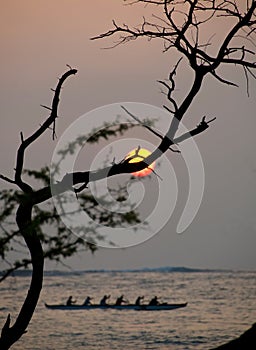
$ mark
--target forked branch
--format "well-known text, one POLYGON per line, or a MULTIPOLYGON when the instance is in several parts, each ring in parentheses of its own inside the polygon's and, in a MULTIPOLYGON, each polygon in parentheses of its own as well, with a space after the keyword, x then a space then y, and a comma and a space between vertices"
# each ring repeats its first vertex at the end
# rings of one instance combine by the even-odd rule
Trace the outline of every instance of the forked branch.
POLYGON ((21 176, 23 170, 24 158, 26 149, 44 133, 47 129, 53 125, 53 138, 55 138, 55 123, 58 116, 57 112, 60 98, 61 89, 65 81, 68 77, 77 73, 77 69, 71 69, 64 73, 60 79, 55 90, 55 91, 52 103, 52 107, 50 108, 51 112, 50 116, 46 120, 32 135, 25 139, 24 138, 21 132, 21 143, 19 147, 17 152, 15 172, 15 179, 14 183, 17 185, 26 193, 32 192, 32 187, 23 181, 21 176))

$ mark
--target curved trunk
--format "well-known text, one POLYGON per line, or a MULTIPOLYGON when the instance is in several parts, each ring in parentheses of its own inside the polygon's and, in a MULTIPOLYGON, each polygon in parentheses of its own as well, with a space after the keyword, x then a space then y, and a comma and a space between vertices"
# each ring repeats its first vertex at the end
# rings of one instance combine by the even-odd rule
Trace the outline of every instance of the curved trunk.
POLYGON ((26 331, 26 329, 32 317, 38 301, 42 287, 43 277, 43 272, 44 260, 42 246, 34 228, 33 228, 31 219, 33 206, 29 203, 21 203, 17 211, 16 220, 17 224, 30 252, 32 264, 32 274, 30 286, 25 300, 17 318, 14 324, 10 328, 10 314, 2 330, 0 341, 0 349, 5 350, 9 349, 26 331))

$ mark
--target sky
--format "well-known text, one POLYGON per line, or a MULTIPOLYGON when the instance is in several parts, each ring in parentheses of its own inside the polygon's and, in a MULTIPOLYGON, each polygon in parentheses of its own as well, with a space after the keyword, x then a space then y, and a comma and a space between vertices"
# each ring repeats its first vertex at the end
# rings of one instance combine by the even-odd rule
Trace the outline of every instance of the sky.
MULTIPOLYGON (((20 130, 28 137, 48 115, 39 104, 49 105, 52 95, 50 89, 56 85, 57 79, 66 69, 66 63, 78 69, 78 74, 67 81, 62 93, 57 131, 59 139, 67 128, 83 114, 100 107, 114 103, 131 102, 150 104, 160 108, 166 101, 156 80, 167 78, 170 70, 177 61, 177 56, 173 51, 162 53, 162 42, 141 40, 103 51, 104 47, 111 46, 116 38, 94 41, 89 38, 112 28, 112 18, 122 23, 138 24, 143 14, 150 15, 153 8, 138 6, 124 6, 122 1, 110 0, 82 1, 59 0, 15 1, 2 3, 0 18, 1 64, 0 109, 1 131, 0 145, 1 153, 0 163, 1 173, 12 177, 20 130)), ((196 141, 202 157, 205 174, 205 187, 201 206, 191 225, 181 234, 176 234, 176 228, 183 209, 188 188, 188 179, 182 174, 186 169, 175 153, 168 152, 168 157, 180 179, 177 205, 169 221, 154 237, 143 243, 127 249, 101 249, 93 256, 89 253, 83 253, 65 262, 74 269, 123 269, 166 266, 183 266, 203 268, 256 269, 256 212, 255 208, 256 186, 255 136, 256 82, 250 80, 250 98, 246 93, 246 84, 241 70, 228 68, 223 70, 225 76, 239 82, 239 88, 225 86, 210 77, 205 78, 200 94, 196 98, 184 119, 186 128, 193 128, 204 114, 217 119, 206 132, 197 137, 196 141)), ((36 142, 27 153, 26 168, 37 169, 50 163, 56 143, 52 142, 50 132, 36 142)), ((191 82, 191 72, 184 61, 177 75, 177 99, 183 99, 191 82)), ((216 44, 228 25, 223 22, 217 28, 210 28, 209 36, 215 33, 216 44)), ((46 268, 53 268, 52 264, 46 264, 46 268)))

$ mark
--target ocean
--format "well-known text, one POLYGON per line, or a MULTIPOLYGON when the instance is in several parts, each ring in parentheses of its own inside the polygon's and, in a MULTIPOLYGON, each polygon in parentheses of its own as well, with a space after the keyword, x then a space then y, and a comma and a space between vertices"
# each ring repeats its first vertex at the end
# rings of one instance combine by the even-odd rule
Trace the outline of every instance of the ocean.
MULTIPOLYGON (((256 272, 199 270, 180 268, 163 268, 128 271, 94 271, 64 272, 52 271, 45 274, 43 290, 35 314, 26 334, 13 346, 12 350, 63 350, 70 349, 83 350, 116 350, 170 349, 177 350, 208 350, 226 342, 238 336, 251 326, 256 320, 256 272), (104 294, 111 294, 110 302, 114 302, 117 297, 123 294, 130 302, 134 302, 138 295, 144 295, 146 301, 156 295, 163 301, 173 303, 189 302, 185 308, 168 311, 99 310, 85 310, 67 311, 46 309, 44 303, 63 304, 70 295, 81 304, 89 294, 97 304, 104 294)), ((28 272, 11 278, 0 284, 0 327, 10 312, 14 319, 27 292, 30 279, 28 272)))

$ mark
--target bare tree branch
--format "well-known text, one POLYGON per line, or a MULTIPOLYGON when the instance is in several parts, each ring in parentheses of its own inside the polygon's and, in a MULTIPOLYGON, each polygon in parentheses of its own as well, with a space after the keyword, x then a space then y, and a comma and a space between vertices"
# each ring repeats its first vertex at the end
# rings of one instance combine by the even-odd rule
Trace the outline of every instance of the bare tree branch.
POLYGON ((52 103, 51 112, 50 116, 46 120, 31 136, 24 140, 22 135, 21 144, 18 149, 17 154, 15 172, 15 183, 26 193, 32 192, 32 187, 23 181, 21 177, 22 171, 23 170, 24 156, 26 149, 44 133, 52 124, 54 125, 53 130, 53 139, 55 136, 55 122, 58 116, 57 111, 58 108, 61 89, 63 84, 68 77, 77 73, 77 69, 71 69, 62 75, 64 76, 60 78, 55 91, 52 103))
POLYGON ((15 184, 17 183, 13 180, 1 174, 0 175, 0 179, 1 179, 9 183, 15 184))
POLYGON ((215 71, 212 71, 211 73, 216 79, 222 83, 226 84, 227 85, 238 87, 238 85, 232 82, 225 79, 224 79, 218 75, 215 71))

